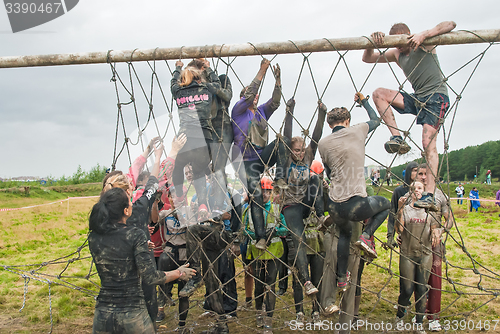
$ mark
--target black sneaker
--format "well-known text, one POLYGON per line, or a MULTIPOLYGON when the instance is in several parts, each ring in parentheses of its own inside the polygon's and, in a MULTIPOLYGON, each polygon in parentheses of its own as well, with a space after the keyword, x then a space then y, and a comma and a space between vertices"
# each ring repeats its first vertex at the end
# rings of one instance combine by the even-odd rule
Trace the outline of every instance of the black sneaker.
POLYGON ((183 288, 179 293, 179 297, 184 298, 189 297, 202 285, 203 281, 201 277, 197 275, 196 275, 187 282, 183 288))
POLYGON ((425 192, 424 191, 421 198, 412 205, 417 208, 422 208, 430 211, 437 212, 438 210, 432 194, 425 192))
POLYGON ((165 314, 163 310, 160 310, 157 315, 156 322, 158 323, 162 322, 165 318, 165 314))
POLYGON ((401 136, 391 136, 390 141, 386 142, 384 146, 387 153, 392 153, 405 154, 409 152, 411 148, 403 139, 401 136))
POLYGON ((286 292, 286 290, 281 288, 280 288, 278 292, 277 293, 278 296, 281 296, 285 294, 286 292))

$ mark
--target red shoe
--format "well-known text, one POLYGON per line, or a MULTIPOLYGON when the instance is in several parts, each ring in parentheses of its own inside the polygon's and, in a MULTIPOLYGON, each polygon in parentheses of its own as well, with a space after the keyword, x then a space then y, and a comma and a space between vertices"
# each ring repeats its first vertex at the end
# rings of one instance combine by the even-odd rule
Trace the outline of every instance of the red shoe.
POLYGON ((355 245, 360 249, 365 252, 366 255, 371 257, 373 258, 377 258, 378 256, 375 249, 374 244, 371 240, 365 238, 361 235, 355 245))

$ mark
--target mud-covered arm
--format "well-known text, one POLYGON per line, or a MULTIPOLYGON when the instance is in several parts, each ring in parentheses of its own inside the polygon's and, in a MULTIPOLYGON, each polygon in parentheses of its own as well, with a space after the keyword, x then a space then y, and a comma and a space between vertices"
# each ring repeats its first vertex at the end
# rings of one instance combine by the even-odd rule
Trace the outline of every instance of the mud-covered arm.
POLYGON ((179 79, 181 74, 183 63, 179 61, 177 61, 176 64, 176 68, 173 73, 171 81, 171 92, 174 98, 176 97, 178 92, 181 88, 179 84, 179 79))
POLYGON ((391 201, 391 205, 388 217, 387 226, 387 238, 389 239, 394 237, 395 233, 395 220, 397 216, 398 212, 398 198, 397 193, 395 190, 392 195, 391 201))
POLYGON ((135 262, 139 273, 143 281, 148 285, 159 284, 166 282, 167 278, 164 272, 157 270, 150 253, 147 240, 144 234, 137 229, 138 233, 135 233, 134 248, 134 252, 135 262))
POLYGON ((367 112, 370 119, 368 122, 365 122, 369 125, 369 129, 368 133, 376 129, 380 124, 380 120, 377 114, 368 102, 368 100, 364 95, 359 92, 358 91, 355 95, 355 101, 359 103, 364 107, 367 112))
POLYGON ((232 86, 230 81, 228 77, 225 82, 224 88, 221 82, 221 86, 219 90, 217 90, 216 95, 222 100, 229 104, 232 98, 233 94, 232 86))
POLYGON ((324 126, 326 116, 327 108, 321 101, 318 101, 318 116, 316 124, 312 135, 312 139, 310 143, 310 145, 312 152, 313 156, 316 154, 318 143, 321 138, 324 126))
POLYGON ((210 93, 215 94, 220 90, 221 86, 219 77, 216 74, 210 67, 206 67, 208 68, 205 68, 206 75, 209 80, 206 84, 207 87, 210 92, 210 93))
POLYGON ((295 101, 293 97, 287 101, 286 106, 285 124, 283 132, 283 136, 291 140, 292 135, 293 121, 293 117, 295 105, 295 101))

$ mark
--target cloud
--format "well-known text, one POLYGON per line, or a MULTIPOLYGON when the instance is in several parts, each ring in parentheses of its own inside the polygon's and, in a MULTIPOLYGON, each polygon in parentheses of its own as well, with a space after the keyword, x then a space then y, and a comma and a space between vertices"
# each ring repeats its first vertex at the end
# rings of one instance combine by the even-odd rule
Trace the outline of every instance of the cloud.
MULTIPOLYGON (((444 20, 456 20, 459 29, 496 29, 498 22, 497 11, 499 3, 487 0, 480 6, 464 6, 466 2, 424 1, 411 8, 395 1, 335 4, 325 1, 255 1, 251 3, 240 1, 223 1, 176 3, 154 0, 140 2, 125 0, 86 0, 60 18, 26 32, 11 34, 7 23, 0 24, 1 56, 67 53, 145 48, 244 43, 363 36, 377 30, 387 31, 392 23, 405 20, 415 32, 427 29, 444 20)), ((86 170, 98 164, 110 166, 113 156, 117 111, 117 98, 109 64, 95 64, 21 69, 0 69, 0 114, 2 118, 0 176, 37 175, 71 175, 79 164, 86 170)), ((498 111, 490 101, 499 86, 499 78, 493 74, 499 57, 499 46, 492 46, 465 89, 456 115, 450 139, 450 150, 498 139, 496 128, 498 111), (473 136, 467 135, 474 129, 478 129, 473 136)), ((314 83, 306 66, 298 80, 303 59, 302 55, 280 55, 272 63, 279 62, 283 70, 283 92, 285 100, 291 97, 296 87, 297 119, 305 127, 316 121, 313 115, 318 99, 314 84, 321 95, 339 58, 335 52, 310 55, 309 59, 314 77, 314 83)), ((362 51, 351 51, 345 56, 349 72, 341 61, 322 99, 329 108, 342 105, 351 108, 355 86, 369 96, 376 87, 398 89, 398 84, 387 65, 377 66, 366 82, 372 66, 361 62, 362 51)), ((444 74, 450 74, 486 48, 486 44, 442 47, 437 48, 444 74)), ((154 114, 159 119, 168 115, 171 106, 169 88, 170 74, 164 62, 157 62, 158 75, 167 100, 166 105, 155 82, 153 94, 154 114)), ((232 65, 238 76, 229 72, 236 93, 241 87, 238 77, 246 86, 255 75, 261 58, 257 56, 237 58, 232 65)), ((367 153, 383 163, 390 163, 393 158, 382 150, 389 133, 384 127, 380 127, 367 147, 367 153)), ((149 106, 135 78, 134 85, 140 128, 148 118, 149 106)), ((131 136, 138 128, 134 107, 123 106, 127 135, 131 136)), ((148 96, 151 83, 151 72, 146 63, 135 63, 138 73, 148 96)), ((450 85, 461 91, 473 67, 469 66, 450 78, 450 85)), ((272 127, 279 130, 284 114, 284 102, 271 120, 272 127)), ((274 83, 269 74, 262 89, 262 99, 269 99, 274 83)), ((363 109, 353 108, 353 123, 364 121, 368 118, 363 109)), ((400 127, 408 128, 412 121, 412 117, 396 115, 400 127)), ((120 75, 130 89, 127 66, 120 63, 120 75)), ((128 159, 125 154, 119 159, 119 168, 128 168, 128 159)), ((420 127, 415 127, 410 134, 420 144, 420 127)), ((129 102, 129 95, 120 87, 120 102, 129 102)), ((142 151, 142 146, 130 147, 132 159, 142 151)), ((400 81, 405 80, 401 70, 393 67, 400 81)), ((178 128, 177 110, 173 108, 174 122, 178 128)), ((294 123, 294 134, 300 134, 300 127, 294 123)), ((119 141, 124 139, 120 128, 119 141)), ((149 123, 155 133, 154 122, 149 123)), ((226 71, 220 63, 220 71, 226 71)))

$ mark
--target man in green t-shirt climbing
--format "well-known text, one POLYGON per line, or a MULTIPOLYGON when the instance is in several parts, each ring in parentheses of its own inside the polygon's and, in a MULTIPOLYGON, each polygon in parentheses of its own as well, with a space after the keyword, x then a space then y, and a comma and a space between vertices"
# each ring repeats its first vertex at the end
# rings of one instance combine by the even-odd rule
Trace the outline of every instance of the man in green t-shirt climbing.
MULTIPOLYGON (((408 35, 408 45, 390 49, 383 53, 370 49, 365 49, 362 60, 367 63, 381 63, 396 62, 403 71, 414 90, 413 94, 385 88, 378 88, 373 93, 373 100, 382 119, 391 133, 391 139, 385 144, 385 148, 388 153, 406 154, 411 147, 405 142, 397 126, 391 107, 401 114, 412 114, 417 116, 417 124, 423 125, 422 141, 425 157, 428 164, 428 176, 437 176, 438 168, 438 155, 436 145, 436 137, 449 106, 449 101, 446 81, 442 73, 436 51, 436 45, 422 45, 425 39, 447 33, 454 29, 456 25, 454 21, 445 21, 433 28, 416 34, 411 34, 407 25, 403 23, 394 24, 390 30, 389 35, 408 35)), ((429 177, 426 187, 426 192, 418 202, 414 203, 415 207, 425 208, 433 211, 437 210, 433 196, 435 185, 434 177, 429 177)), ((371 36, 376 46, 383 43, 385 34, 381 32, 375 32, 371 36)))

